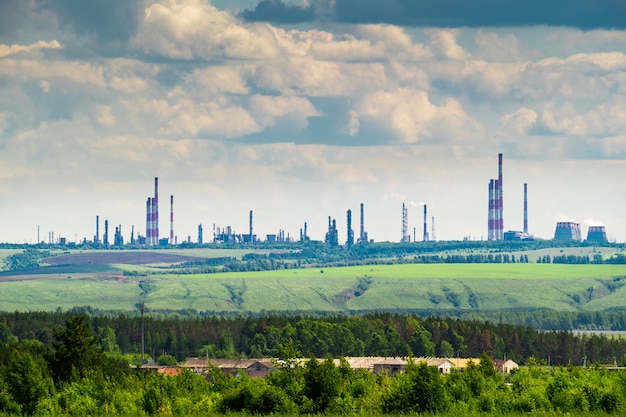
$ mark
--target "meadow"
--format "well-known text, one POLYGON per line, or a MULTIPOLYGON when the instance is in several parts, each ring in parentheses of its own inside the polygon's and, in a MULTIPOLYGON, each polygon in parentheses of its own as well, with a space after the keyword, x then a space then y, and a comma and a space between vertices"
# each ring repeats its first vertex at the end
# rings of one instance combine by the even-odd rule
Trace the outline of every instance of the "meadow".
POLYGON ((142 268, 137 276, 123 271, 138 271, 136 266, 116 265, 105 271, 90 273, 78 270, 63 274, 4 277, 0 285, 0 303, 4 311, 22 311, 67 309, 80 305, 109 310, 135 310, 139 300, 144 300, 147 308, 154 310, 189 310, 220 312, 297 311, 360 312, 377 310, 446 312, 455 311, 502 311, 548 309, 559 311, 596 311, 626 307, 626 268, 622 265, 529 264, 409 264, 295 269, 253 272, 234 272, 211 274, 180 275, 142 268))

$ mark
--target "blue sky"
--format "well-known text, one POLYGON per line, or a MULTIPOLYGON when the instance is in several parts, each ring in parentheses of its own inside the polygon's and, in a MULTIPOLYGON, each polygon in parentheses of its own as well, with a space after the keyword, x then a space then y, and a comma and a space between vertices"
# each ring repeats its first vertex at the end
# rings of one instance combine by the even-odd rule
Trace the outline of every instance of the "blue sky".
POLYGON ((557 221, 580 221, 585 236, 588 225, 604 225, 611 240, 626 241, 626 186, 623 180, 626 159, 626 1, 572 1, 565 10, 560 1, 505 2, 477 1, 446 0, 441 2, 352 0, 271 1, 141 0, 45 1, 0 0, 0 213, 0 242, 33 242, 51 232, 73 241, 93 238, 96 214, 121 228, 127 240, 133 225, 137 234, 145 234, 145 199, 152 194, 153 177, 160 177, 162 237, 169 233, 167 196, 175 196, 175 232, 179 241, 196 238, 198 223, 209 237, 213 224, 246 233, 249 209, 255 211, 255 232, 262 236, 284 230, 295 238, 306 221, 312 239, 323 239, 329 215, 337 219, 341 241, 345 241, 346 210, 358 213, 360 202, 365 204, 365 223, 371 239, 400 240, 402 201, 409 207, 409 227, 421 230, 423 202, 427 204, 437 239, 486 238, 488 182, 497 175, 497 153, 504 153, 504 208, 505 230, 522 228, 523 182, 529 183, 529 231, 538 237, 551 238, 557 221))

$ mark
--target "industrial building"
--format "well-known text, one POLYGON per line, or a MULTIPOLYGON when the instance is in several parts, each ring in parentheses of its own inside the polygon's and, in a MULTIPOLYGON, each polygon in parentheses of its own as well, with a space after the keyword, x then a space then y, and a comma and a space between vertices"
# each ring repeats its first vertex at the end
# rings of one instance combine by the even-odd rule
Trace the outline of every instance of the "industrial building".
POLYGON ((530 240, 534 240, 534 236, 520 231, 508 231, 504 233, 504 240, 507 241, 515 241, 530 240))
MULTIPOLYGON (((110 236, 108 228, 108 219, 104 223, 104 232, 101 236, 100 223, 100 215, 96 216, 95 234, 93 236, 93 243, 104 247, 125 245, 164 246, 178 244, 177 238, 174 233, 174 196, 170 194, 170 228, 168 237, 161 238, 159 226, 159 177, 154 177, 154 195, 146 199, 146 223, 145 236, 138 234, 136 238, 133 225, 130 238, 126 243, 123 237, 121 224, 115 227, 115 236, 110 236)), ((503 204, 503 153, 498 153, 498 177, 489 180, 488 197, 488 240, 504 240, 508 241, 533 240, 534 236, 529 233, 528 216, 528 183, 523 183, 523 229, 504 231, 503 204)), ((255 244, 262 241, 253 232, 253 210, 249 211, 249 233, 235 233, 231 227, 220 228, 213 225, 213 243, 255 244)), ((352 210, 347 210, 346 239, 344 247, 349 248, 356 244, 364 244, 371 241, 364 227, 364 204, 360 203, 360 229, 357 237, 352 224, 352 210)), ((579 222, 558 222, 553 239, 582 241, 579 222)), ((418 228, 413 227, 413 239, 409 233, 408 206, 402 202, 402 226, 400 243, 418 242, 418 228)), ((331 246, 340 246, 336 220, 329 215, 328 226, 324 241, 331 246)), ((587 235, 587 241, 599 243, 608 242, 604 226, 590 226, 587 235)), ((427 204, 417 203, 423 206, 423 228, 422 241, 435 240, 435 216, 432 217, 432 230, 429 234, 427 221, 428 217, 427 204)), ((295 242, 282 228, 277 234, 273 233, 266 234, 264 242, 272 243, 295 242)), ((304 227, 300 229, 300 242, 311 241, 305 221, 304 227)), ((197 244, 204 244, 202 224, 199 224, 197 234, 197 244)), ((191 237, 187 237, 187 242, 191 243, 191 237)), ((48 241, 53 242, 53 234, 48 241)))

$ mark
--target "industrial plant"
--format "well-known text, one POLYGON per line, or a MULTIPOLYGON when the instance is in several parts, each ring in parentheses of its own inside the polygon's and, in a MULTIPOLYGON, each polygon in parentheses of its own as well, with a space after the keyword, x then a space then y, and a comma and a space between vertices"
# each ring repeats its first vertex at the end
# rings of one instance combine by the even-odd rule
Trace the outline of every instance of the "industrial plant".
MULTIPOLYGON (((135 225, 131 226, 130 238, 126 243, 123 237, 121 224, 117 225, 112 240, 109 234, 109 220, 104 220, 104 232, 100 238, 100 216, 96 215, 95 233, 91 242, 84 239, 82 243, 90 243, 107 248, 111 246, 120 247, 125 245, 158 246, 178 245, 179 241, 174 232, 174 196, 170 194, 169 236, 161 237, 159 225, 159 177, 154 177, 154 193, 146 199, 146 220, 145 235, 135 235, 135 225)), ((533 240, 534 236, 529 233, 528 206, 528 183, 523 183, 523 209, 522 230, 504 230, 503 165, 503 153, 498 153, 498 176, 488 181, 487 228, 487 241, 512 241, 533 240)), ((179 243, 196 243, 200 245, 207 243, 220 244, 234 244, 251 245, 263 242, 273 244, 311 241, 306 221, 301 229, 297 239, 281 228, 277 233, 266 234, 264 240, 253 233, 253 211, 249 210, 249 227, 247 233, 236 232, 231 226, 220 227, 213 223, 213 236, 209 242, 205 242, 204 232, 202 224, 198 225, 196 239, 189 236, 179 243)), ((336 219, 328 215, 328 224, 324 242, 331 246, 349 248, 355 245, 361 245, 373 242, 365 228, 364 204, 360 202, 360 213, 359 232, 357 237, 352 225, 352 209, 347 209, 346 215, 345 241, 340 235, 336 219)), ((583 241, 580 223, 573 221, 559 221, 556 225, 554 240, 561 241, 583 241)), ((402 201, 401 212, 401 233, 399 241, 403 243, 418 242, 417 226, 413 228, 413 235, 409 231, 409 209, 406 203, 402 201)), ((426 203, 411 203, 411 205, 423 206, 423 227, 421 241, 435 241, 435 217, 432 216, 431 232, 428 231, 428 213, 426 203)), ((593 225, 588 228, 587 241, 597 243, 608 243, 605 226, 593 225)), ((67 244, 66 238, 60 237, 54 242, 54 234, 50 232, 49 243, 67 244)))

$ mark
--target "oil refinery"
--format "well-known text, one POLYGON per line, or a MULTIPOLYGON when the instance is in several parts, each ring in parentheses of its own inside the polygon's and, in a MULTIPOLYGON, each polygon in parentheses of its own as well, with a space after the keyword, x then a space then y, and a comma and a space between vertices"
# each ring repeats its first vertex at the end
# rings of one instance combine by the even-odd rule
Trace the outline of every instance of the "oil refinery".
MULTIPOLYGON (((205 240, 202 224, 198 225, 196 237, 189 236, 179 241, 174 228, 174 195, 170 195, 169 216, 169 234, 161 235, 159 221, 159 178, 155 176, 153 194, 147 197, 145 216, 146 221, 144 234, 135 234, 135 225, 131 225, 129 240, 124 240, 121 223, 117 225, 112 240, 109 234, 109 220, 104 220, 104 232, 101 239, 100 224, 100 215, 95 216, 95 233, 92 240, 85 238, 80 242, 70 242, 64 237, 59 236, 55 239, 53 231, 48 234, 48 243, 65 245, 69 243, 91 244, 106 247, 120 247, 125 245, 153 247, 196 243, 201 245, 207 243, 249 245, 259 243, 277 244, 310 241, 308 223, 304 221, 298 237, 281 228, 275 233, 268 233, 263 238, 254 234, 254 210, 249 211, 247 232, 236 231, 232 226, 220 227, 214 222, 210 242, 205 240)), ((512 230, 504 231, 503 154, 499 152, 497 160, 497 176, 488 181, 487 210, 487 241, 519 241, 536 239, 529 232, 528 205, 528 184, 523 182, 523 214, 521 230, 512 230)), ((352 226, 352 209, 346 209, 346 230, 340 234, 337 219, 329 214, 327 228, 323 241, 330 246, 349 248, 354 245, 360 245, 375 241, 369 235, 365 227, 365 204, 359 203, 359 232, 356 236, 352 226)), ((409 205, 402 200, 400 221, 401 229, 399 242, 403 243, 435 241, 435 216, 431 217, 430 233, 428 222, 428 209, 426 203, 410 203, 423 209, 422 236, 418 238, 418 226, 413 226, 411 235, 409 224, 409 205)), ((560 241, 581 241, 583 236, 579 221, 557 221, 553 239, 560 241)), ((598 243, 608 243, 606 228, 601 225, 589 225, 586 241, 598 243)))

